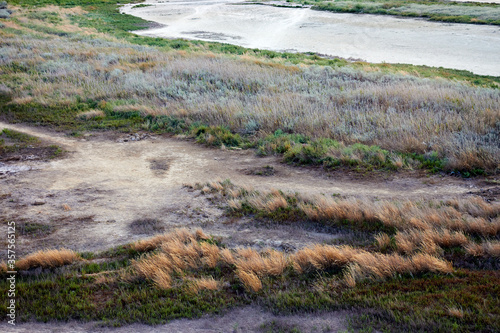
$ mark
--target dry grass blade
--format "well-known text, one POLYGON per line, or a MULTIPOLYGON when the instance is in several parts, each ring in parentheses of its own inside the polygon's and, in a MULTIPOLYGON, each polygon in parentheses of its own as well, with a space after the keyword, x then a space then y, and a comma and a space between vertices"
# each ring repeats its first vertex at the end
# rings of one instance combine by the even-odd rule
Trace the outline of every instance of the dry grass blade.
POLYGON ((221 287, 221 283, 213 278, 214 277, 209 277, 207 278, 202 278, 196 279, 193 281, 192 290, 196 293, 197 293, 201 290, 219 290, 221 287))
POLYGON ((239 270, 237 273, 237 275, 240 280, 247 290, 255 292, 257 292, 262 289, 262 283, 257 275, 252 272, 247 272, 239 270))

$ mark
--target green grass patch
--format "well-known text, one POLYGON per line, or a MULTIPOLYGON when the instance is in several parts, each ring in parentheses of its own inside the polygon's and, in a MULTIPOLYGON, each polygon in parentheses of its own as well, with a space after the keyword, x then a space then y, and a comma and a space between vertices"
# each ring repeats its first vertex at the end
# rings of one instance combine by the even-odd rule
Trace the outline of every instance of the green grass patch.
POLYGON ((276 132, 261 139, 256 143, 258 155, 263 156, 271 154, 283 154, 284 161, 292 164, 303 165, 311 165, 322 166, 327 169, 334 169, 341 166, 348 167, 361 171, 386 170, 386 171, 404 168, 420 168, 428 170, 433 173, 440 172, 445 170, 445 160, 434 152, 427 154, 414 154, 391 152, 374 145, 369 146, 360 143, 356 143, 351 145, 345 145, 334 140, 325 138, 315 139, 311 139, 300 134, 292 134, 284 133, 281 129, 276 132))
POLYGON ((38 143, 39 139, 30 135, 13 130, 5 129, 4 128, 2 132, 1 133, 2 136, 11 140, 14 142, 19 143, 38 143))
MULTIPOLYGON (((196 276, 209 276, 226 281, 225 287, 217 291, 204 290, 195 294, 189 288, 189 283, 176 283, 170 290, 163 290, 149 282, 138 279, 125 280, 116 277, 130 268, 130 257, 118 254, 114 250, 106 254, 116 253, 105 262, 77 263, 67 267, 44 271, 36 275, 17 274, 17 301, 24 306, 18 308, 17 315, 18 322, 32 321, 65 321, 70 320, 97 321, 106 326, 119 326, 130 323, 162 324, 176 318, 196 318, 206 314, 219 314, 230 308, 252 304, 259 305, 277 314, 292 314, 346 309, 355 311, 349 322, 354 329, 366 327, 391 332, 406 331, 465 332, 475 331, 492 332, 499 326, 500 312, 498 297, 500 290, 500 276, 497 271, 476 271, 460 270, 450 275, 425 274, 396 276, 384 281, 367 281, 359 283, 354 287, 348 288, 339 283, 340 270, 301 274, 288 268, 282 276, 262 278, 263 289, 255 293, 246 291, 234 276, 232 270, 219 267, 192 272, 196 276)), ((6 293, 9 287, 8 281, 1 279, 0 292, 6 293)), ((0 302, 0 311, 6 311, 8 299, 4 297, 0 302)), ((87 259, 96 256, 86 254, 87 259)), ((174 276, 177 282, 182 276, 174 276)))

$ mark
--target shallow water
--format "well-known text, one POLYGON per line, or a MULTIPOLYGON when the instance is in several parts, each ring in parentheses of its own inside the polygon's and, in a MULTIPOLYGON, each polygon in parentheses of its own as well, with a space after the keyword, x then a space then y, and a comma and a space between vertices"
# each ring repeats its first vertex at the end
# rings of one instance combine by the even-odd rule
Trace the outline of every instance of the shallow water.
POLYGON ((420 19, 411 19, 377 15, 340 14, 312 10, 307 8, 282 8, 260 5, 247 5, 241 0, 175 0, 167 2, 157 1, 146 1, 153 6, 133 8, 133 4, 123 6, 123 12, 165 25, 159 28, 137 31, 140 35, 174 38, 195 39, 229 43, 246 47, 281 51, 302 52, 314 52, 337 57, 360 59, 372 62, 404 63, 470 70, 478 74, 500 76, 500 27, 492 26, 430 22, 420 19))

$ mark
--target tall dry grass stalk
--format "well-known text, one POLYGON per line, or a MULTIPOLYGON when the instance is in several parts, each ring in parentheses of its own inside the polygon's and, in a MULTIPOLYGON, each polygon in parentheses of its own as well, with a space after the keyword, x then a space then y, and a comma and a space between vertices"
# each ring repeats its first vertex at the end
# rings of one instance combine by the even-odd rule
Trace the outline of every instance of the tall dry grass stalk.
POLYGON ((16 262, 16 267, 20 270, 28 270, 32 268, 40 267, 45 268, 53 268, 58 267, 69 264, 81 259, 81 258, 78 254, 71 250, 65 249, 61 249, 57 250, 56 249, 52 250, 42 250, 24 257, 16 262))
POLYGON ((238 277, 245 287, 250 291, 257 292, 262 289, 262 283, 258 276, 252 272, 242 271, 238 271, 237 274, 238 277))

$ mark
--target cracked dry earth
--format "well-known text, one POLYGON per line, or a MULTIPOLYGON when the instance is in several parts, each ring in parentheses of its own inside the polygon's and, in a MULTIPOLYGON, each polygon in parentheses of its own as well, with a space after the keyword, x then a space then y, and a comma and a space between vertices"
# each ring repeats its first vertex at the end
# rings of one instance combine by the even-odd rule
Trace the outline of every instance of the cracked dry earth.
MULTIPOLYGON (((36 223, 47 227, 41 237, 18 237, 20 255, 44 248, 64 247, 79 251, 98 251, 180 227, 201 228, 206 232, 223 238, 229 246, 254 245, 296 248, 314 242, 325 242, 339 235, 280 225, 269 226, 255 223, 250 219, 235 220, 224 216, 223 211, 197 191, 190 191, 182 184, 228 179, 238 185, 244 185, 263 190, 275 188, 295 192, 383 198, 442 198, 459 196, 486 188, 480 181, 438 176, 414 178, 401 175, 357 179, 339 172, 328 174, 318 169, 293 167, 281 163, 277 157, 256 157, 252 151, 211 149, 180 139, 148 135, 124 136, 97 133, 78 138, 73 138, 40 129, 0 122, 0 129, 7 128, 35 136, 47 143, 59 145, 67 152, 63 158, 47 161, 27 160, 0 164, 0 221, 15 221, 19 224, 36 223), (154 221, 154 228, 143 230, 133 227, 142 221, 154 221), (273 173, 269 177, 256 174, 266 167, 272 167, 273 173)), ((5 231, 7 223, 1 223, 1 232, 5 231)))

